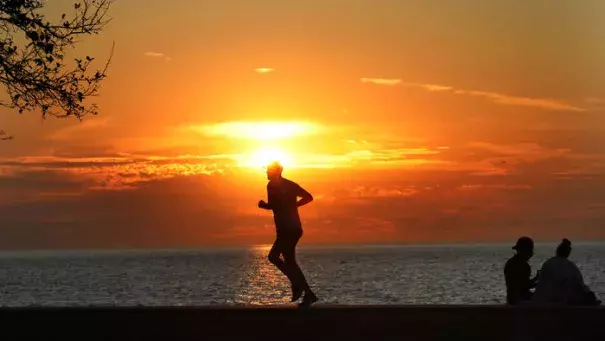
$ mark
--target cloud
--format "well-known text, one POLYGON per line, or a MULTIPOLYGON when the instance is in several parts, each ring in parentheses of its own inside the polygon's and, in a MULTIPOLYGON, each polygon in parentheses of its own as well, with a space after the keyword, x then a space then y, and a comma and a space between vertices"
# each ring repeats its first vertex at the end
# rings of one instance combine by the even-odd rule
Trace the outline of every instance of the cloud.
POLYGON ((275 69, 271 68, 257 68, 254 70, 258 73, 264 74, 265 73, 270 73, 275 71, 275 69))
POLYGON ((474 153, 473 157, 480 160, 485 165, 492 165, 493 169, 505 170, 507 175, 520 176, 541 175, 546 178, 553 177, 579 180, 583 178, 601 177, 605 172, 605 154, 598 152, 594 153, 586 152, 582 153, 570 148, 549 147, 535 143, 524 143, 504 145, 497 145, 489 143, 472 143, 466 147, 474 153))
POLYGON ((406 187, 398 185, 392 186, 386 186, 382 187, 372 186, 357 186, 351 189, 346 189, 343 191, 341 191, 336 195, 342 197, 344 193, 344 198, 382 198, 405 197, 415 195, 419 193, 419 190, 411 186, 410 187, 406 187))
POLYGON ((505 190, 530 190, 533 188, 529 185, 525 184, 490 184, 486 185, 476 184, 466 184, 458 187, 459 190, 468 191, 474 191, 490 189, 505 190))
POLYGON ((367 145, 369 141, 363 140, 347 139, 349 140, 345 140, 343 141, 349 144, 362 144, 367 145))
POLYGON ((507 105, 512 105, 532 107, 555 111, 563 111, 582 112, 587 110, 585 109, 559 101, 553 99, 539 98, 535 98, 512 96, 497 93, 480 91, 469 91, 463 90, 456 93, 487 98, 496 104, 507 105))
MULTIPOLYGON (((89 191, 76 196, 48 197, 39 196, 36 200, 0 204, 0 249, 30 248, 120 248, 189 246, 221 243, 214 236, 231 230, 243 223, 259 227, 265 220, 270 223, 270 216, 247 219, 234 213, 238 206, 246 205, 245 191, 239 190, 243 183, 217 176, 194 176, 153 180, 130 190, 118 191, 89 191)), ((61 186, 67 190, 78 190, 78 185, 60 185, 67 180, 60 174, 29 175, 24 173, 21 182, 31 181, 28 189, 45 182, 49 188, 61 186)), ((227 243, 244 245, 250 240, 233 238, 227 243)), ((259 237, 270 241, 272 230, 259 237)))
POLYGON ((605 155, 597 153, 590 154, 577 152, 573 149, 551 146, 533 142, 500 144, 483 141, 477 141, 454 146, 447 149, 435 149, 439 152, 437 160, 426 156, 429 160, 439 161, 439 163, 424 165, 424 169, 428 170, 437 168, 446 171, 470 174, 474 176, 500 177, 507 178, 519 176, 524 177, 540 173, 546 177, 574 170, 583 170, 585 174, 597 174, 599 170, 603 170, 605 162, 605 155))
MULTIPOLYGON (((479 175, 509 175, 523 172, 521 163, 532 163, 548 160, 559 160, 560 165, 554 163, 543 166, 545 171, 561 172, 580 167, 581 160, 577 160, 575 165, 571 165, 571 157, 575 155, 570 148, 554 148, 531 142, 514 144, 498 144, 482 141, 458 145, 431 144, 426 141, 403 139, 399 136, 384 135, 368 136, 368 140, 346 139, 347 134, 334 136, 332 140, 329 135, 322 136, 321 145, 301 145, 300 141, 309 141, 306 135, 318 133, 322 128, 318 130, 305 130, 295 123, 291 126, 274 125, 263 122, 234 121, 214 124, 188 126, 179 128, 193 131, 208 136, 213 143, 227 145, 228 150, 215 148, 212 155, 199 155, 191 160, 197 165, 201 160, 212 161, 220 168, 223 163, 228 167, 261 167, 262 159, 273 157, 282 160, 290 168, 337 169, 398 169, 407 171, 420 170, 430 171, 435 170, 458 172, 472 172, 479 175), (270 138, 281 139, 274 151, 268 152, 267 143, 276 146, 270 138), (568 160, 562 164, 561 158, 568 160)), ((157 155, 172 155, 167 162, 172 163, 184 149, 177 151, 168 151, 156 150, 147 152, 157 155)), ((193 148, 188 152, 193 155, 204 152, 208 153, 207 149, 193 148)), ((179 160, 179 165, 188 162, 179 160)))
POLYGON ((177 157, 145 156, 123 154, 114 156, 96 157, 25 157, 0 159, 1 174, 11 177, 17 174, 36 172, 49 172, 59 174, 68 179, 77 179, 87 184, 86 190, 117 190, 130 188, 154 180, 167 179, 182 176, 219 174, 228 170, 233 162, 226 156, 204 156, 184 155, 177 157))
POLYGON ((358 169, 385 168, 401 168, 412 169, 416 168, 429 169, 437 169, 447 163, 446 161, 435 159, 440 151, 427 148, 393 148, 391 149, 377 149, 373 150, 367 149, 356 150, 340 153, 297 153, 295 160, 291 160, 289 167, 298 168, 358 169))
POLYGON ((591 110, 594 111, 605 111, 605 99, 601 98, 591 97, 585 99, 586 103, 591 106, 591 110))
POLYGON ((594 97, 590 97, 585 99, 586 102, 592 104, 605 104, 605 99, 598 98, 594 97))
MULTIPOLYGON (((379 85, 400 86, 418 88, 433 92, 450 92, 457 95, 463 95, 481 97, 485 98, 496 104, 503 105, 510 105, 531 107, 554 111, 565 111, 580 112, 587 111, 587 109, 560 101, 555 99, 543 98, 535 98, 520 96, 516 96, 492 92, 462 89, 458 89, 452 86, 426 83, 418 83, 404 82, 400 79, 382 78, 361 78, 362 83, 371 83, 379 85)), ((592 98, 590 103, 597 104, 601 104, 600 99, 592 98)))
POLYGON ((547 148, 537 143, 522 143, 502 145, 495 144, 488 142, 472 142, 467 145, 468 148, 478 150, 476 149, 487 151, 491 153, 496 157, 500 156, 505 157, 510 156, 517 157, 528 157, 529 160, 541 159, 541 158, 561 156, 570 154, 571 150, 563 148, 547 148))
MULTIPOLYGON (((440 164, 444 161, 427 159, 424 157, 440 154, 438 150, 420 147, 421 148, 401 148, 352 151, 343 155, 340 161, 345 165, 358 165, 362 164, 377 165, 411 165, 440 164)), ((334 158, 338 161, 338 157, 334 158)))
MULTIPOLYGON (((276 158, 293 168, 338 168, 342 169, 394 167, 407 168, 438 168, 446 162, 437 159, 444 148, 428 147, 406 138, 379 136, 377 143, 364 140, 344 140, 340 134, 331 139, 328 133, 321 139, 311 139, 315 144, 309 144, 308 135, 324 133, 325 127, 317 123, 298 121, 278 122, 233 121, 212 124, 176 127, 176 133, 181 136, 189 132, 195 133, 194 141, 200 141, 199 134, 206 134, 203 144, 191 145, 175 145, 168 148, 137 149, 123 143, 121 148, 106 145, 82 144, 54 147, 50 156, 35 156, 0 159, 0 168, 13 169, 62 170, 71 174, 75 172, 97 180, 99 188, 128 188, 140 182, 186 174, 208 174, 236 168, 259 168, 266 158, 276 158), (276 146, 272 151, 267 145, 276 146), (302 140, 308 145, 300 145, 302 140)), ((103 125, 92 123, 88 126, 80 125, 67 129, 60 134, 67 139, 75 133, 89 136, 92 130, 103 125)))
MULTIPOLYGON (((258 211, 255 206, 257 196, 264 195, 265 180, 261 173, 255 173, 253 178, 238 170, 212 173, 201 173, 187 168, 196 164, 209 166, 215 161, 203 156, 147 157, 126 154, 114 158, 33 157, 2 160, 0 180, 0 248, 89 248, 182 247, 202 245, 240 245, 271 242, 274 234, 270 213, 258 211), (111 185, 123 182, 119 190, 111 185)), ((436 242, 514 239, 521 232, 541 238, 569 232, 570 222, 585 229, 574 229, 571 238, 589 234, 603 237, 602 221, 605 186, 601 180, 558 181, 542 168, 543 164, 534 164, 536 172, 504 177, 489 176, 477 177, 469 170, 439 167, 402 173, 400 169, 380 168, 370 170, 354 167, 345 171, 323 169, 309 174, 299 173, 293 178, 318 198, 301 213, 305 228, 305 243, 409 242, 430 241, 436 242)), ((477 161, 502 155, 527 157, 557 151, 537 144, 500 145, 478 142, 464 148, 463 152, 485 152, 475 155, 477 161)), ((432 152, 419 147, 382 152, 382 158, 407 152, 412 156, 432 152)), ((372 153, 358 153, 359 158, 372 157, 372 153)), ((452 146, 447 152, 455 152, 461 148, 452 146)))
POLYGON ((199 126, 189 126, 186 129, 198 132, 208 136, 223 136, 238 139, 267 140, 285 139, 305 135, 315 134, 321 129, 321 125, 314 123, 301 121, 275 122, 270 121, 262 122, 233 121, 199 126))
POLYGON ((370 83, 378 85, 383 85, 394 86, 398 85, 408 87, 412 87, 421 88, 428 91, 438 92, 441 91, 450 91, 454 90, 452 87, 448 86, 432 84, 411 83, 407 82, 403 82, 402 79, 396 78, 361 78, 362 83, 370 83))
POLYGON ((379 85, 383 85, 392 86, 399 85, 402 81, 401 79, 381 78, 361 78, 361 82, 364 83, 369 83, 379 85))
POLYGON ((72 142, 77 138, 88 137, 89 139, 91 133, 95 133, 109 126, 110 122, 109 117, 90 117, 81 121, 77 121, 73 124, 62 128, 51 134, 47 138, 50 140, 55 141, 72 142))
POLYGON ((154 52, 145 52, 144 55, 148 57, 157 58, 162 58, 166 60, 167 61, 171 61, 172 59, 172 58, 162 53, 154 52))
MULTIPOLYGON (((120 189, 133 187, 141 183, 158 179, 198 174, 211 174, 241 169, 260 168, 265 159, 272 157, 282 160, 288 168, 339 169, 349 172, 353 169, 364 169, 370 171, 382 169, 398 169, 406 172, 421 171, 470 172, 475 175, 492 176, 507 176, 528 171, 539 171, 562 174, 573 169, 583 169, 590 161, 570 159, 575 154, 568 148, 550 148, 536 143, 498 144, 482 141, 466 144, 445 146, 440 143, 432 144, 428 142, 390 134, 356 135, 349 131, 331 137, 332 129, 320 138, 309 139, 305 135, 323 133, 324 126, 315 123, 299 121, 279 122, 232 121, 211 124, 176 127, 179 136, 188 131, 193 135, 192 141, 200 141, 201 145, 180 145, 169 148, 144 149, 122 149, 105 146, 79 145, 56 150, 51 157, 32 157, 0 159, 0 172, 11 172, 16 168, 35 170, 56 170, 65 171, 67 176, 78 174, 94 181, 94 188, 120 189), (280 153, 264 153, 267 145, 276 146, 280 153), (531 169, 524 164, 542 162, 539 167, 531 169), (199 133, 210 137, 200 139, 199 133), (277 145, 271 138, 280 140, 277 145), (359 139, 349 139, 350 135, 359 139)), ((82 132, 87 134, 89 128, 82 126, 82 132)), ((602 166, 595 163, 592 172, 602 166)), ((91 123, 91 129, 97 125, 91 123)))
POLYGON ((430 84, 408 83, 406 82, 407 83, 402 83, 403 86, 410 87, 414 87, 421 88, 425 90, 434 92, 447 91, 452 91, 455 89, 453 88, 454 87, 441 85, 431 84, 430 84))

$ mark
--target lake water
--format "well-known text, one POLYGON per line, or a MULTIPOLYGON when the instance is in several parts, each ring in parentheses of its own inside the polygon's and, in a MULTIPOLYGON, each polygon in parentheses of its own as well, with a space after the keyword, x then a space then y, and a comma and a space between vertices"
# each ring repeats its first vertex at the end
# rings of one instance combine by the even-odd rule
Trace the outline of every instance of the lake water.
MULTIPOLYGON (((233 249, 212 249, 171 251, 0 252, 0 303, 4 306, 64 306, 115 305, 119 306, 275 304, 287 304, 290 293, 288 281, 266 260, 267 246, 233 249)), ((323 303, 337 304, 504 304, 505 293, 502 270, 504 262, 513 254, 509 245, 455 245, 451 246, 362 246, 340 247, 301 247, 298 253, 299 263, 323 303)), ((605 296, 605 244, 575 244, 571 259, 576 262, 582 271, 586 282, 602 300, 605 296)), ((531 261, 533 273, 553 253, 556 245, 536 245, 536 255, 531 261)))

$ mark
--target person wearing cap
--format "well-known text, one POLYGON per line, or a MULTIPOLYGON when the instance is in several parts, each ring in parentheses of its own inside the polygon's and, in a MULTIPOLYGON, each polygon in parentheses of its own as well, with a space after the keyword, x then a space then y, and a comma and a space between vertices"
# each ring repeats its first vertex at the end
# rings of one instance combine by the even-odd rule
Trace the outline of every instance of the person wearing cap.
POLYGON ((531 299, 532 295, 531 289, 536 286, 537 276, 530 280, 531 272, 531 267, 528 262, 534 254, 534 244, 532 239, 528 237, 520 237, 513 248, 517 252, 506 263, 504 269, 507 297, 507 303, 511 305, 515 305, 531 299))
POLYGON ((563 239, 557 248, 554 256, 546 261, 543 265, 540 274, 540 281, 532 298, 532 303, 564 305, 596 305, 600 304, 595 295, 584 282, 582 275, 578 267, 571 261, 568 258, 572 250, 571 243, 568 239, 563 239))
POLYGON ((268 201, 260 200, 258 204, 259 209, 272 210, 276 229, 276 239, 268 255, 269 261, 288 277, 291 283, 292 293, 292 302, 296 301, 305 293, 300 306, 309 306, 318 300, 317 296, 312 291, 302 271, 296 262, 295 253, 295 248, 303 233, 302 226, 299 215, 298 208, 313 201, 312 195, 296 183, 282 177, 283 167, 279 162, 272 162, 266 169, 268 182, 267 187, 268 201), (279 256, 283 256, 283 260, 279 256))

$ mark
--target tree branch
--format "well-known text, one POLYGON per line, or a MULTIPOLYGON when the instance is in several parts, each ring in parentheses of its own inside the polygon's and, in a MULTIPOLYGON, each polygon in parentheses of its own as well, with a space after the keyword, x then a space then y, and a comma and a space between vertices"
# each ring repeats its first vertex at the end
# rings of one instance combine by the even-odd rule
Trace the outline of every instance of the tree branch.
POLYGON ((74 116, 79 119, 88 114, 97 114, 97 105, 87 103, 87 98, 96 96, 102 80, 106 78, 106 73, 113 57, 115 42, 111 49, 110 57, 101 69, 92 69, 94 58, 87 56, 83 58, 74 58, 70 66, 65 62, 67 49, 75 46, 77 38, 83 35, 99 34, 105 26, 112 20, 106 17, 113 0, 83 0, 74 4, 74 15, 70 18, 64 13, 58 23, 52 23, 46 20, 45 16, 39 13, 46 3, 41 0, 0 0, 0 81, 6 88, 11 100, 0 105, 15 109, 22 113, 26 111, 40 110, 43 116, 67 117, 74 116), (18 33, 25 35, 25 43, 17 44, 13 36, 18 33))

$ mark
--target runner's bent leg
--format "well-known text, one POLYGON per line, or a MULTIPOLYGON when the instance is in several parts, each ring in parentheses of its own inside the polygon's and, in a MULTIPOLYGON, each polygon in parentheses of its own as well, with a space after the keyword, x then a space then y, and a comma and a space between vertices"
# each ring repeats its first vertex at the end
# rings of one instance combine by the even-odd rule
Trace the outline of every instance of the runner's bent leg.
POLYGON ((297 281, 291 283, 295 283, 299 286, 305 291, 310 291, 309 286, 303 273, 296 261, 295 252, 296 254, 296 246, 300 238, 300 235, 293 235, 289 236, 283 246, 282 252, 284 259, 284 263, 292 277, 291 281, 293 280, 297 281))
POLYGON ((286 264, 281 260, 280 255, 283 254, 284 244, 284 239, 278 236, 275 241, 268 255, 268 260, 278 268, 283 274, 287 276, 291 283, 295 283, 286 264))

